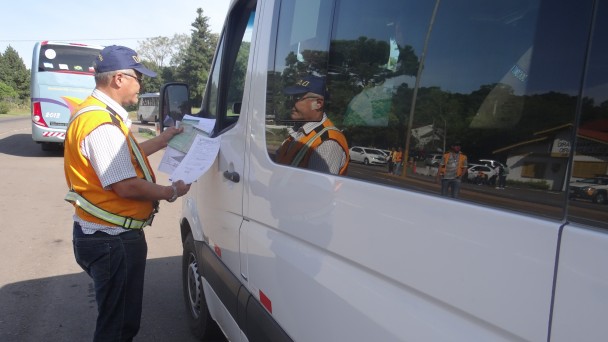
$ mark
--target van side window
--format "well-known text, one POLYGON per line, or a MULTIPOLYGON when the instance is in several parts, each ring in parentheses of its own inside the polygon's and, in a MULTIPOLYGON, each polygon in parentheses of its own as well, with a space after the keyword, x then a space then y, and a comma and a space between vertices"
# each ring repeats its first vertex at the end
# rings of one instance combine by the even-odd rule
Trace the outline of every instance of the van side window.
POLYGON ((345 136, 348 146, 385 150, 386 158, 377 157, 374 163, 367 163, 351 152, 346 176, 393 187, 441 196, 440 187, 435 181, 441 163, 426 160, 428 156, 443 154, 457 141, 469 162, 460 178, 459 200, 561 220, 565 219, 571 150, 574 142, 578 95, 583 71, 593 2, 585 1, 578 6, 559 6, 548 0, 490 2, 481 0, 438 2, 420 0, 359 2, 357 6, 341 6, 342 1, 320 0, 287 0, 282 2, 276 18, 271 50, 274 59, 269 66, 267 97, 267 150, 273 161, 282 142, 300 126, 291 121, 289 105, 294 101, 285 92, 285 88, 301 75, 313 74, 324 77, 328 91, 324 108, 326 115, 345 136), (393 149, 403 151, 398 160, 390 160, 389 153, 393 149), (466 171, 475 166, 474 173, 466 171), (568 54, 562 51, 568 45, 568 54))
POLYGON ((251 30, 255 16, 255 0, 250 4, 241 4, 241 8, 234 9, 218 46, 216 58, 211 73, 202 110, 205 117, 216 118, 215 135, 220 134, 238 121, 242 102, 243 94, 251 41, 251 30), (226 41, 231 43, 226 45, 226 41))
POLYGON ((576 131, 576 141, 568 194, 570 200, 568 214, 568 220, 575 222, 608 228, 608 82, 608 4, 604 2, 598 4, 589 57, 589 62, 586 74, 581 109, 580 122, 576 131))

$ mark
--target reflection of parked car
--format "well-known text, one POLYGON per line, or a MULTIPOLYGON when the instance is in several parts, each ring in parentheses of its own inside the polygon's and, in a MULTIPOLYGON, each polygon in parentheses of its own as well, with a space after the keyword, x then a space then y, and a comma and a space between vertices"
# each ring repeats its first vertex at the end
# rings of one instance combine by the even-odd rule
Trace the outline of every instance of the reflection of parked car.
POLYGON ((495 170, 491 167, 486 165, 476 164, 469 164, 469 167, 467 171, 466 181, 477 184, 487 184, 491 178, 495 175, 495 170))
POLYGON ((371 164, 383 165, 387 163, 387 157, 382 151, 377 149, 354 146, 355 147, 351 147, 349 153, 351 161, 360 162, 366 165, 371 164))
POLYGON ((481 164, 489 166, 493 168, 495 168, 499 165, 500 165, 506 170, 507 170, 507 166, 495 160, 487 159, 481 159, 479 160, 480 164, 481 164))
POLYGON ((432 166, 437 167, 440 165, 443 154, 429 154, 425 160, 425 164, 429 166, 432 166))
POLYGON ((573 199, 577 198, 591 200, 595 203, 604 204, 608 203, 607 199, 608 187, 608 176, 601 176, 597 177, 587 178, 569 183, 569 197, 573 199))
POLYGON ((380 151, 384 153, 387 157, 387 161, 388 159, 389 154, 390 156, 391 151, 389 150, 380 149, 380 151))

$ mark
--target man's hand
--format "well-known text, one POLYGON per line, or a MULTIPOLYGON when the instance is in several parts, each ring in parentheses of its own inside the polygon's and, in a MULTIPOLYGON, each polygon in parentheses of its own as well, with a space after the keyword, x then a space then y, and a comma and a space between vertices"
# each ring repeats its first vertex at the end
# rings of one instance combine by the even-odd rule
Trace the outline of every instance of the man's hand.
POLYGON ((158 137, 162 142, 165 147, 168 143, 174 136, 183 132, 183 127, 178 128, 172 127, 167 127, 158 137))
POLYGON ((160 134, 152 139, 143 141, 143 142, 138 143, 143 150, 146 156, 148 156, 166 147, 167 147, 168 143, 174 136, 183 132, 183 128, 168 127, 160 134))
POLYGON ((180 180, 173 183, 174 186, 175 184, 177 191, 177 196, 179 197, 183 196, 190 190, 191 184, 185 184, 183 180, 180 180))

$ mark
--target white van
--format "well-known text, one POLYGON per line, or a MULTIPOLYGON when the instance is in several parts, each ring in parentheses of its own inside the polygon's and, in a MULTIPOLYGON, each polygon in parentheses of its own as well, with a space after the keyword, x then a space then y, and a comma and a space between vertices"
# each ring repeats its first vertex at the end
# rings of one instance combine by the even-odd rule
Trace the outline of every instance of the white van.
POLYGON ((157 122, 159 115, 159 94, 161 94, 157 92, 155 93, 147 93, 139 95, 137 114, 137 118, 142 124, 146 124, 149 122, 157 122))
MULTIPOLYGON (((466 1, 390 0, 362 1, 318 0, 233 0, 218 46, 198 116, 217 120, 212 136, 222 139, 219 154, 209 171, 196 181, 182 203, 183 276, 184 296, 194 333, 202 338, 219 329, 232 341, 601 341, 608 335, 608 211, 603 204, 568 200, 568 180, 608 170, 608 142, 603 128, 608 118, 608 28, 608 3, 586 0, 466 1), (514 185, 502 190, 462 183, 458 199, 442 197, 434 178, 418 174, 409 162, 402 176, 391 175, 384 170, 349 162, 346 174, 337 175, 317 168, 327 156, 314 143, 344 136, 349 146, 396 146, 405 151, 429 149, 441 143, 443 136, 414 139, 410 130, 439 120, 446 120, 448 142, 458 139, 472 160, 481 156, 506 161, 514 185), (312 87, 303 79, 311 75, 323 78, 327 91, 322 98, 315 92, 293 94, 294 86, 312 87), (319 156, 287 163, 276 152, 306 147, 319 156), (323 108, 323 122, 297 122, 296 114, 323 108), (330 131, 314 131, 320 123, 327 129, 327 118, 335 125, 330 131)), ((184 113, 170 104, 187 103, 187 84, 172 84, 162 87, 161 98, 169 113, 184 113)), ((338 147, 336 158, 344 157, 338 147)))

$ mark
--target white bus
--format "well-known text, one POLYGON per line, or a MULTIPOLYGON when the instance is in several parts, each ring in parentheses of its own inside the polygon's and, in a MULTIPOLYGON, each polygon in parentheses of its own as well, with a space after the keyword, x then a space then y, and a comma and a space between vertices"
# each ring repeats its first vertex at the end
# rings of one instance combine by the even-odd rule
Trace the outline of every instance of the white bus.
MULTIPOLYGON (((233 0, 211 69, 199 116, 217 120, 212 136, 221 138, 219 154, 210 169, 195 182, 184 200, 179 229, 183 240, 183 274, 184 296, 193 329, 198 336, 209 334, 217 327, 232 341, 602 341, 608 336, 608 206, 570 194, 569 180, 608 174, 608 2, 588 0, 449 1, 409 0, 344 1, 340 0, 233 0), (424 161, 417 165, 406 159, 404 176, 389 175, 385 169, 350 163, 345 176, 275 162, 274 153, 293 129, 308 134, 307 126, 285 120, 296 102, 299 108, 311 102, 307 96, 287 97, 283 90, 301 77, 312 74, 326 78, 325 114, 346 137, 349 146, 369 146, 436 153, 446 133, 447 144, 458 141, 471 161, 491 158, 510 167, 505 189, 462 183, 459 198, 442 197, 436 178, 425 175, 424 161), (412 129, 440 123, 426 142, 413 138, 412 129)), ((171 84, 161 88, 161 123, 165 113, 164 103, 186 103, 186 85, 171 84)), ((591 195, 598 188, 579 185, 577 189, 591 195)))
POLYGON ((147 93, 139 95, 137 114, 137 118, 142 124, 146 124, 149 122, 157 122, 159 115, 159 93, 157 92, 155 93, 147 93))
POLYGON ((90 94, 95 86, 93 65, 96 57, 103 47, 83 44, 48 41, 36 42, 33 51, 31 73, 31 99, 32 139, 37 143, 41 144, 43 150, 49 150, 62 145, 65 138, 65 134, 72 110, 90 94))

